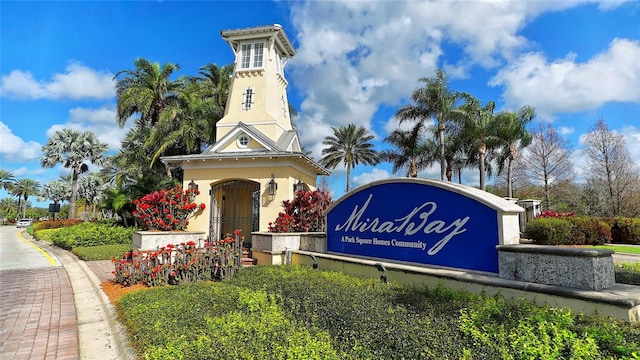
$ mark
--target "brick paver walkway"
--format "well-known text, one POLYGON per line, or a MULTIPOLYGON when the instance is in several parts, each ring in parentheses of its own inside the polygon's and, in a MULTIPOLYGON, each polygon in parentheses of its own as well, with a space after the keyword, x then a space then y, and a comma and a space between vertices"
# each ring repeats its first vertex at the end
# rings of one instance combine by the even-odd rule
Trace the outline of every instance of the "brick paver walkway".
POLYGON ((88 266, 96 275, 100 280, 102 282, 113 280, 115 280, 115 275, 113 274, 114 266, 111 260, 98 260, 96 261, 87 261, 86 263, 88 266))
POLYGON ((0 353, 3 359, 20 360, 44 359, 69 360, 79 358, 78 345, 78 327, 73 293, 69 278, 64 268, 60 267, 49 268, 20 270, 6 270, 0 271, 0 336, 0 353))

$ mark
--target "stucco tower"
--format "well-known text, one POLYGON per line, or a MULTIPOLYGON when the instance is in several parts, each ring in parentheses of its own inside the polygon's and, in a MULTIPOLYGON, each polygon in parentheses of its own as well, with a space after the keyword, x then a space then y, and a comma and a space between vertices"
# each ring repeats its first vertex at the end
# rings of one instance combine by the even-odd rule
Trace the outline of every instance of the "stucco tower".
POLYGON ((246 238, 253 231, 267 231, 268 223, 274 221, 282 207, 281 202, 293 197, 295 187, 315 188, 317 175, 329 175, 328 171, 302 152, 297 131, 292 125, 286 91, 287 81, 284 75, 284 69, 287 63, 296 53, 291 42, 279 24, 259 27, 222 31, 221 36, 230 46, 235 55, 234 69, 224 116, 217 124, 216 142, 199 154, 163 157, 162 162, 180 165, 184 171, 184 187, 197 185, 201 193, 194 201, 211 204, 190 222, 188 230, 208 232, 210 239, 219 239, 223 235, 236 229, 241 229, 246 238))

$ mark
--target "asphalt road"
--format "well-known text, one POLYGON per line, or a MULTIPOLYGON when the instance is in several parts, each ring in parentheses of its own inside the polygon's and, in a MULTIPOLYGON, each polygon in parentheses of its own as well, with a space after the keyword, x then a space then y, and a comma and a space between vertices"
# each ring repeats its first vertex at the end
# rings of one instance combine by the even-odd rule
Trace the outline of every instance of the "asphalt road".
POLYGON ((23 269, 34 269, 56 267, 62 266, 60 261, 56 257, 35 246, 25 239, 22 233, 26 233, 26 229, 13 226, 0 226, 0 270, 23 269))

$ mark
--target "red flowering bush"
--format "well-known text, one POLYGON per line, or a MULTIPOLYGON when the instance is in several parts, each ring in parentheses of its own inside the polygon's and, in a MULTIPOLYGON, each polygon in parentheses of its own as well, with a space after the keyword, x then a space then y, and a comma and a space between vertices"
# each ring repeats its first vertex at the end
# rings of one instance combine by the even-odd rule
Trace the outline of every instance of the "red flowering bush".
POLYGON ((324 213, 328 209, 332 202, 331 196, 326 192, 317 190, 311 191, 299 190, 295 195, 294 199, 290 201, 288 200, 283 201, 284 212, 280 212, 278 216, 274 222, 270 222, 268 229, 271 232, 316 232, 324 230, 324 213))
MULTIPOLYGON (((136 207, 132 214, 140 226, 145 230, 158 230, 163 231, 180 230, 184 230, 188 223, 188 219, 197 211, 206 209, 204 203, 198 205, 191 200, 189 190, 183 193, 181 185, 176 185, 175 187, 167 190, 161 190, 150 193, 139 199, 133 200, 136 207)), ((196 189, 195 194, 200 194, 196 189)))
POLYGON ((575 215, 573 212, 559 213, 556 212, 552 210, 545 210, 539 215, 535 218, 554 218, 571 217, 575 217, 575 215))
POLYGON ((111 259, 115 268, 114 272, 117 283, 126 286, 142 283, 150 287, 156 286, 171 285, 211 280, 220 280, 232 278, 240 265, 241 241, 240 230, 236 230, 233 234, 226 234, 224 239, 210 242, 205 241, 204 248, 197 248, 196 243, 192 241, 175 245, 170 244, 155 251, 126 252, 120 259, 115 258, 111 259))

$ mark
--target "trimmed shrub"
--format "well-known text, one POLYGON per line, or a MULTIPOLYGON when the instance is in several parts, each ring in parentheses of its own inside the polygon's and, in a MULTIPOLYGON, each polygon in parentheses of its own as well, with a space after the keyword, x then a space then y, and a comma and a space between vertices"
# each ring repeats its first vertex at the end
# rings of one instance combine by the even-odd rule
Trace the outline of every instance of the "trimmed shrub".
POLYGON ((558 218, 552 217, 550 218, 543 218, 535 219, 526 224, 525 237, 532 239, 538 244, 553 245, 566 245, 572 243, 572 224, 568 218, 558 218))
POLYGON ((612 241, 615 243, 628 244, 640 244, 640 218, 614 218, 611 228, 612 241))
POLYGON ((52 243, 64 249, 69 250, 75 247, 81 247, 102 245, 115 244, 131 244, 135 228, 127 228, 96 223, 85 222, 73 226, 56 229, 49 234, 52 243))
POLYGON ((74 247, 72 250, 73 253, 81 259, 85 261, 102 260, 111 260, 115 257, 119 256, 125 252, 132 249, 130 244, 111 244, 109 245, 103 245, 87 247, 74 247))
POLYGON ((615 281, 618 283, 622 283, 632 285, 640 285, 640 262, 623 262, 614 264, 615 272, 615 281))
POLYGON ((304 266, 257 266, 244 269, 233 279, 227 282, 187 284, 173 287, 163 287, 127 294, 117 304, 119 314, 139 352, 140 358, 151 359, 436 359, 635 359, 640 351, 640 327, 597 315, 576 317, 570 310, 551 307, 540 307, 523 300, 507 300, 499 296, 490 297, 449 290, 443 287, 433 288, 382 283, 375 279, 364 279, 304 266))
POLYGON ((53 229, 73 226, 84 222, 83 220, 71 219, 62 219, 60 220, 49 220, 38 222, 33 225, 34 231, 46 229, 53 229))
POLYGON ((612 238, 610 226, 603 220, 598 218, 578 217, 569 218, 569 220, 572 225, 572 231, 571 229, 572 236, 570 244, 579 245, 602 245, 611 243, 612 238))

